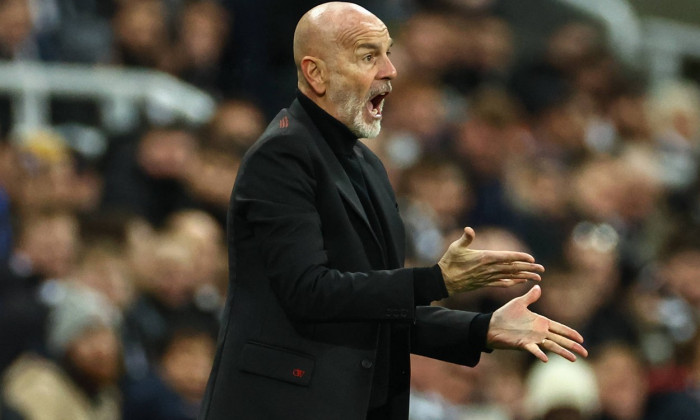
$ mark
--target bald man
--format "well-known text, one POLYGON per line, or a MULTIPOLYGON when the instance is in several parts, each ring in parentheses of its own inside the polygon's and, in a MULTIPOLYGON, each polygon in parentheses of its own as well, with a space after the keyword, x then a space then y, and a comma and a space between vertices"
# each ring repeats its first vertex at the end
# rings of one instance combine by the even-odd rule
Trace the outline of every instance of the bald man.
POLYGON ((575 353, 586 356, 581 336, 574 330, 528 311, 527 306, 540 296, 539 285, 490 314, 478 314, 429 306, 432 301, 485 286, 506 286, 539 279, 543 268, 527 253, 472 250, 468 247, 475 233, 468 227, 434 267, 404 268, 404 231, 393 192, 380 160, 357 139, 374 137, 380 132, 383 106, 397 72, 388 56, 392 41, 385 25, 367 10, 349 3, 331 2, 313 8, 300 19, 294 37, 294 53, 298 76, 298 95, 289 108, 281 110, 243 160, 232 195, 228 218, 230 285, 218 350, 202 409, 201 420, 247 419, 322 420, 407 419, 411 352, 467 366, 477 365, 481 352, 497 348, 525 349, 546 362, 545 350, 575 361, 575 353))

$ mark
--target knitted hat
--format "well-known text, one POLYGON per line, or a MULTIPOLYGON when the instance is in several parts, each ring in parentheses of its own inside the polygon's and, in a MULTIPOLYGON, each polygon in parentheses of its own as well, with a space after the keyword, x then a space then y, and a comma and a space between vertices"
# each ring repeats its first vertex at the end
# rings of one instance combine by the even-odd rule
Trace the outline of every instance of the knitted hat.
POLYGON ((118 329, 121 322, 121 314, 110 302, 99 293, 86 287, 67 283, 55 284, 56 289, 50 303, 52 307, 49 315, 47 333, 47 343, 49 351, 55 356, 62 357, 69 346, 84 333, 93 328, 104 327, 118 329))

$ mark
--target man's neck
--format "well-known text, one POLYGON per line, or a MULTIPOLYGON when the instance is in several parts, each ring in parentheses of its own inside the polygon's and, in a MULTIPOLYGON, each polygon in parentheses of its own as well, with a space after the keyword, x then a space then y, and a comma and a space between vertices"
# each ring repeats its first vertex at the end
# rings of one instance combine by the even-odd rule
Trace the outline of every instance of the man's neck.
POLYGON ((297 98, 304 109, 309 115, 316 126, 336 154, 342 154, 347 155, 352 153, 358 137, 346 126, 323 109, 300 90, 297 94, 297 98))

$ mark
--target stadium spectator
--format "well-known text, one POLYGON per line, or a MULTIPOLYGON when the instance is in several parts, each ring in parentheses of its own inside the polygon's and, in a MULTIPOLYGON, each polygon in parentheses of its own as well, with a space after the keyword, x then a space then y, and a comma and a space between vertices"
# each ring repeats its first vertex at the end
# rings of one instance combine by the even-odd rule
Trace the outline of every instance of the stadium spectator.
POLYGON ((46 419, 69 418, 79 420, 106 419, 120 419, 120 396, 117 385, 121 372, 121 352, 118 331, 121 314, 100 295, 88 289, 62 283, 60 292, 51 309, 47 332, 47 340, 50 357, 46 358, 35 354, 27 354, 19 358, 7 371, 3 385, 3 392, 8 404, 19 412, 27 419, 46 419))

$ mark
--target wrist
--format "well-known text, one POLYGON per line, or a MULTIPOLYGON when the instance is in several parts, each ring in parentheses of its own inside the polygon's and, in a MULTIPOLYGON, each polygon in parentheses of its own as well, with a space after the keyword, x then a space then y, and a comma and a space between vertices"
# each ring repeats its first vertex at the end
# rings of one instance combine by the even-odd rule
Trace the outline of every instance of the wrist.
POLYGON ((448 297, 453 295, 456 292, 452 283, 450 279, 446 273, 447 271, 446 263, 441 259, 437 264, 440 270, 441 275, 448 295, 448 297))

